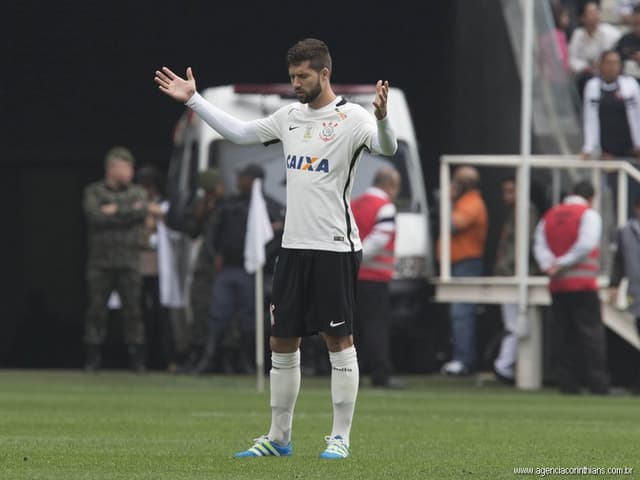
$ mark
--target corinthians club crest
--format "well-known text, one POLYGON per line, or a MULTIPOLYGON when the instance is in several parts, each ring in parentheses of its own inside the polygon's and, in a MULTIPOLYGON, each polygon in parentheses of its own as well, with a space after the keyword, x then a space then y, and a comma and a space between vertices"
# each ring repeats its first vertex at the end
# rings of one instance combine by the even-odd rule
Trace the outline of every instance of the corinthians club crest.
POLYGON ((324 142, 328 142, 334 139, 336 134, 335 129, 338 125, 338 123, 330 122, 322 122, 322 128, 319 134, 320 139, 324 141, 324 142))

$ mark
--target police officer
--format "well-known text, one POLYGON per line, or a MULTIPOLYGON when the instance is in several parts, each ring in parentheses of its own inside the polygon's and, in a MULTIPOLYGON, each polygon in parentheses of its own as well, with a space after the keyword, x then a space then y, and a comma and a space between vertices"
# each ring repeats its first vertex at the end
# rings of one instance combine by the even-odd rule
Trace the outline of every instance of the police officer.
POLYGON ((148 206, 146 192, 142 187, 132 184, 134 169, 134 158, 130 151, 123 147, 114 147, 107 152, 105 159, 105 176, 103 180, 90 184, 84 191, 83 206, 88 226, 88 259, 87 266, 88 306, 86 317, 84 341, 87 348, 86 371, 94 371, 101 367, 101 348, 106 336, 107 302, 112 291, 116 291, 120 298, 125 329, 124 335, 130 357, 130 368, 138 373, 145 370, 144 355, 145 333, 140 310, 140 300, 142 281, 139 269, 141 248, 144 242, 144 222, 149 210, 158 206, 148 206))

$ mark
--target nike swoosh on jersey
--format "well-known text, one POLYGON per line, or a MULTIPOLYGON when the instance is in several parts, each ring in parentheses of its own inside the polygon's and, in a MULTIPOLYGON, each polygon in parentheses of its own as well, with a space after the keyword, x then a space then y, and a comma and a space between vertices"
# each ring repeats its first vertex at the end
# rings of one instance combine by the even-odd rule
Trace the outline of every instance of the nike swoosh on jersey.
POLYGON ((289 128, 289 132, 290 131, 294 130, 301 127, 299 126, 291 126, 291 125, 287 128, 289 128))
POLYGON ((346 321, 344 321, 336 323, 333 321, 332 320, 329 324, 330 327, 333 328, 337 327, 346 323, 346 321))

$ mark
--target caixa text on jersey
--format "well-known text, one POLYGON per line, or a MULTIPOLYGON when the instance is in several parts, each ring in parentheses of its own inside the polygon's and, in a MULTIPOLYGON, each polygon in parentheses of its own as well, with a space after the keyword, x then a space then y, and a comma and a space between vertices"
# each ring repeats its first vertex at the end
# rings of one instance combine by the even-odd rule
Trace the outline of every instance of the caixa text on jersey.
POLYGON ((329 160, 325 158, 321 159, 318 157, 299 155, 298 156, 289 154, 286 159, 287 168, 294 169, 328 173, 329 171, 329 160))

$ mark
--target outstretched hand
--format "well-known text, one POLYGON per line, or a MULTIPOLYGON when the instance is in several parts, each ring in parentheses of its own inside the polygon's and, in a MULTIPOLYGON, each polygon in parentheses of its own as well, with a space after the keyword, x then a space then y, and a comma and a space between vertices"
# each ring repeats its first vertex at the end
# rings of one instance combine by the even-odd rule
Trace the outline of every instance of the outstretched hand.
POLYGON ((177 75, 168 68, 166 67, 162 67, 162 71, 156 71, 154 80, 159 86, 160 91, 172 98, 183 103, 185 103, 196 91, 196 86, 195 79, 193 75, 191 67, 187 67, 186 74, 187 78, 186 80, 177 75))
POLYGON ((386 117, 387 113, 387 102, 389 86, 389 82, 387 81, 378 80, 376 84, 376 96, 373 104, 375 108, 374 113, 377 119, 381 120, 386 117))

